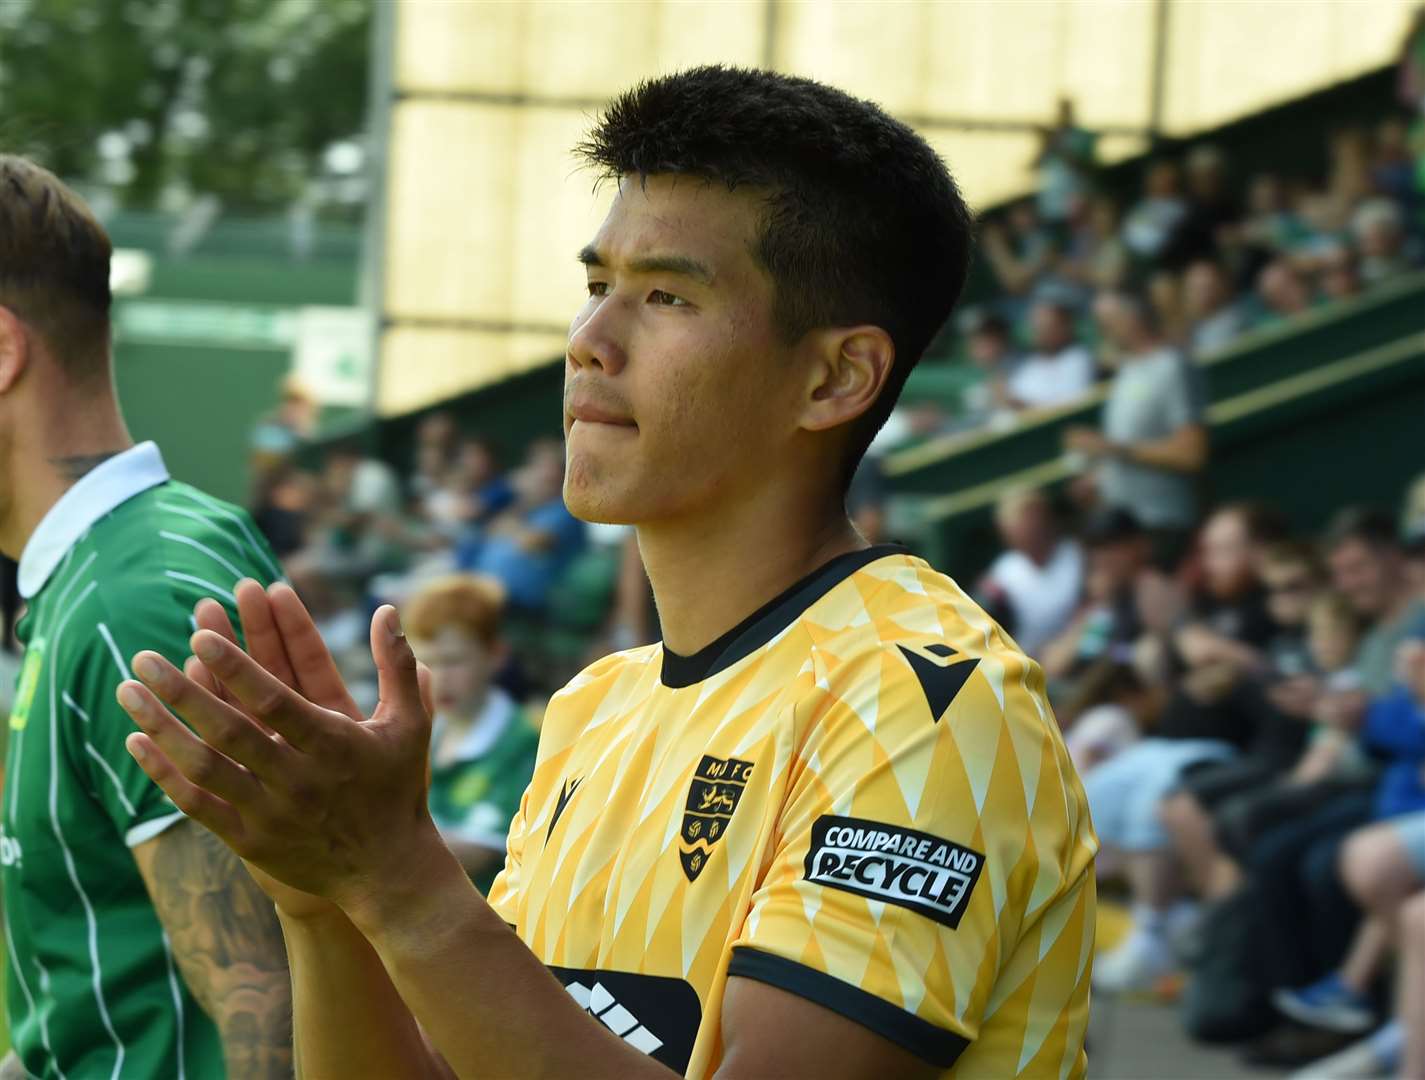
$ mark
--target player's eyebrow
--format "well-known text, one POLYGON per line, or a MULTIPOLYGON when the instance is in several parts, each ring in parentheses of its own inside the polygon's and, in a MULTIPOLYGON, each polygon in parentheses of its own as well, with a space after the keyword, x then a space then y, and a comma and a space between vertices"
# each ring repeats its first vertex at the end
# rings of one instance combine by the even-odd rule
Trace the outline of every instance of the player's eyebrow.
MULTIPOLYGON (((656 273, 672 274, 690 278, 704 285, 711 285, 714 278, 713 271, 705 264, 691 257, 672 253, 662 253, 636 257, 627 261, 626 267, 630 272, 643 274, 656 273)), ((597 249, 591 244, 581 249, 575 257, 587 267, 607 267, 608 263, 597 249)))

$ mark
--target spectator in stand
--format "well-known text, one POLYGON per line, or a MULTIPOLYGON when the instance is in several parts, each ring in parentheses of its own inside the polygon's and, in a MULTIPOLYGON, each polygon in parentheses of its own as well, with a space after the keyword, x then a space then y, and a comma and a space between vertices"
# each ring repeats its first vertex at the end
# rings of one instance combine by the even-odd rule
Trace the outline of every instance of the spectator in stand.
POLYGON ((1152 576, 1150 538, 1130 512, 1121 508, 1104 508, 1092 514, 1080 533, 1087 555, 1084 600, 1063 631, 1044 646, 1039 656, 1057 708, 1078 696, 1077 684, 1091 668, 1105 660, 1117 664, 1131 664, 1136 644, 1146 628, 1139 601, 1146 579, 1152 576))
POLYGON ((1187 216, 1188 208, 1181 194, 1180 175, 1177 163, 1159 159, 1148 166, 1144 184, 1144 195, 1129 211, 1124 221, 1122 233, 1124 241, 1132 255, 1144 263, 1156 263, 1163 254, 1174 234, 1187 216))
POLYGON ((1062 535, 1049 495, 1041 490, 1019 490, 1004 495, 996 507, 995 522, 1006 550, 994 561, 977 590, 988 599, 987 610, 1008 612, 1006 628, 1027 654, 1038 659, 1044 646, 1065 629, 1079 602, 1085 577, 1083 554, 1077 542, 1062 535))
POLYGON ((282 380, 279 400, 276 407, 261 417, 254 426, 250 438, 250 458, 255 479, 260 482, 265 472, 290 460, 300 447, 315 435, 319 408, 316 401, 297 378, 289 375, 282 380))
POLYGON ((1197 477, 1207 464, 1208 444, 1199 371, 1161 338, 1150 308, 1141 300, 1121 292, 1100 295, 1093 308, 1103 336, 1116 351, 1118 364, 1103 411, 1102 430, 1073 426, 1065 432, 1065 450, 1082 455, 1095 465, 1092 484, 1102 505, 1127 509, 1154 534, 1156 555, 1164 566, 1177 564, 1197 520, 1197 477))
POLYGON ((1362 285, 1356 253, 1347 245, 1338 243, 1323 249, 1317 261, 1317 288, 1323 300, 1330 302, 1352 299, 1360 294, 1362 285))
POLYGON ((430 812, 448 846, 482 892, 486 892, 504 862, 508 830, 533 771, 538 742, 537 728, 523 708, 491 681, 508 653, 500 632, 503 593, 497 582, 471 575, 455 575, 429 583, 404 606, 402 620, 416 657, 429 668, 433 714, 430 744, 431 772, 428 793, 430 812))
POLYGON ((1388 116, 1376 126, 1371 174, 1373 188, 1380 195, 1391 199, 1405 211, 1407 220, 1412 219, 1422 194, 1417 181, 1417 164, 1411 151, 1409 124, 1401 116, 1388 116))
POLYGON ((1257 286, 1257 297, 1261 307, 1261 313, 1257 321, 1259 325, 1271 325, 1283 320, 1296 317, 1310 310, 1312 306, 1312 294, 1304 275, 1288 259, 1280 258, 1263 267, 1258 277, 1257 286))
POLYGON ((1066 253, 1059 265, 1060 272, 1066 280, 1090 290, 1121 288, 1126 280, 1132 258, 1121 236, 1120 212, 1117 203, 1108 194, 1093 197, 1074 217, 1066 253))
POLYGON ((1054 240, 1040 222, 1034 201, 1022 200, 1009 207, 1004 224, 993 220, 985 222, 982 228, 983 251, 1002 289, 1011 296, 1023 296, 1053 263, 1055 248, 1054 240))
POLYGON ((511 607, 531 614, 544 609, 551 586, 584 544, 584 524, 570 514, 563 503, 564 452, 562 442, 544 439, 531 443, 525 463, 509 478, 515 501, 492 520, 482 536, 471 537, 462 543, 457 555, 458 568, 492 576, 505 587, 511 607))
POLYGON ((1009 386, 1011 377, 1018 363, 1008 322, 995 314, 973 309, 965 314, 960 325, 967 338, 967 350, 978 378, 964 390, 961 398, 964 426, 1003 426, 1012 421, 1013 407, 1009 386))
POLYGON ((1192 262, 1185 273, 1183 285, 1187 349, 1194 358, 1217 352, 1234 340, 1244 329, 1244 319, 1241 309, 1234 301, 1229 279, 1221 264, 1211 258, 1192 262))
POLYGON ((410 480, 410 494, 422 503, 430 494, 442 486, 453 458, 457 429, 454 415, 447 410, 438 410, 423 417, 417 425, 415 436, 415 470, 410 480))
POLYGON ((1273 632, 1255 570, 1262 546, 1278 538, 1276 522, 1255 506, 1240 504, 1221 508, 1205 523, 1203 537, 1205 583, 1186 622, 1173 634, 1172 647, 1183 677, 1157 731, 1087 773, 1083 780, 1101 842, 1122 856, 1134 903, 1134 926, 1123 943, 1099 960, 1092 975, 1096 986, 1113 991, 1147 987, 1176 964, 1169 943, 1175 925, 1190 917, 1180 889, 1179 870, 1169 835, 1159 815, 1160 806, 1192 766, 1229 760, 1258 735, 1259 719, 1252 714, 1250 701, 1236 697, 1260 664, 1273 632))
POLYGON ((1407 251, 1403 212, 1397 204, 1384 197, 1377 197, 1361 203, 1351 218, 1351 232, 1360 255, 1359 271, 1362 281, 1369 287, 1412 269, 1412 262, 1407 251))
POLYGON ((1169 268, 1179 270, 1196 260, 1218 258, 1220 239, 1237 226, 1242 218, 1242 207, 1229 186, 1225 154, 1213 145, 1198 145, 1187 155, 1186 166, 1188 195, 1186 213, 1174 228, 1161 254, 1162 263, 1169 268))
POLYGON ((366 452, 360 438, 354 437, 335 442, 328 450, 318 485, 316 509, 312 519, 314 556, 326 574, 338 576, 354 584, 362 583, 376 573, 401 568, 407 561, 409 550, 404 542, 409 532, 398 476, 389 464, 366 452))
POLYGON ((1284 1014, 1301 1023, 1342 1034, 1361 1034, 1379 1022, 1371 994, 1389 959, 1392 929, 1402 903, 1425 885, 1425 640, 1403 644, 1397 658, 1397 687, 1371 704, 1361 737, 1370 748, 1392 760, 1375 793, 1373 813, 1377 823, 1353 832, 1341 849, 1340 868, 1347 887, 1366 916, 1341 966, 1311 985, 1299 990, 1278 989, 1273 1001, 1284 1014))
POLYGON ((256 493, 252 501, 254 522, 271 544, 274 554, 284 562, 308 544, 308 523, 316 498, 316 485, 314 476, 288 463, 277 466, 258 477, 256 493))
POLYGON ((1016 368, 1008 380, 1008 395, 1014 407, 1021 409, 1054 407, 1076 400, 1092 388, 1095 378, 1095 363, 1091 351, 1076 340, 1072 313, 1061 304, 1041 299, 1031 308, 1030 321, 1033 350, 1016 368))
POLYGON ((1055 127, 1039 129, 1040 148, 1034 163, 1038 178, 1037 207, 1039 218, 1048 229, 1062 237, 1066 233, 1070 220, 1087 198, 1095 165, 1094 158, 1097 135, 1077 125, 1073 101, 1064 96, 1059 101, 1055 127))

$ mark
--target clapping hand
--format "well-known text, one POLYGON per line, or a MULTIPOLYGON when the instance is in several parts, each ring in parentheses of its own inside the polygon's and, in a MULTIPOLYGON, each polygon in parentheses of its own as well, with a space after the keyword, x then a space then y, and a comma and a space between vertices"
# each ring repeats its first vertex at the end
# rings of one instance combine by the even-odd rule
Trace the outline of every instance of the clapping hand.
POLYGON ((416 860, 449 857, 428 814, 426 796, 430 715, 427 673, 417 665, 393 607, 381 607, 371 621, 371 647, 378 670, 380 701, 370 719, 360 715, 313 623, 294 591, 282 584, 265 591, 256 582, 242 582, 237 589, 239 613, 250 654, 241 651, 218 604, 199 604, 193 652, 182 673, 154 652, 136 654, 132 667, 141 682, 127 681, 119 688, 120 702, 142 730, 128 737, 130 754, 186 815, 210 829, 251 866, 287 914, 306 914, 326 900, 350 911, 380 895, 384 883, 401 880, 416 860))

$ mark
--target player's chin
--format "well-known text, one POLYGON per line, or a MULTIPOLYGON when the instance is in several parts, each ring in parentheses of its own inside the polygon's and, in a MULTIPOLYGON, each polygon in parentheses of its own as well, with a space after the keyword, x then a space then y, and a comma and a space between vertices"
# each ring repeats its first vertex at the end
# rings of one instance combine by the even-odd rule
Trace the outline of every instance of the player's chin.
POLYGON ((591 461, 582 455, 571 454, 568 461, 563 491, 565 506, 572 515, 588 523, 605 524, 637 524, 639 520, 638 501, 625 485, 621 485, 604 463, 591 461))

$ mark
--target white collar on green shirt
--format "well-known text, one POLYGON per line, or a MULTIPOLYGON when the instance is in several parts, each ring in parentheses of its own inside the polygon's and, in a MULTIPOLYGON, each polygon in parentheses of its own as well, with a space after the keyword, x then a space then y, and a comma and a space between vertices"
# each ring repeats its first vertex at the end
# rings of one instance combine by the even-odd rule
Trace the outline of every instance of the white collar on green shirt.
MULTIPOLYGON (((510 725, 516 710, 515 701, 499 686, 491 686, 488 690, 485 704, 481 713, 461 739, 458 750, 452 762, 467 762, 479 759, 489 752, 510 725)), ((431 744, 433 753, 440 743, 447 721, 445 717, 439 714, 434 718, 431 744)))
POLYGON ((25 546, 19 564, 19 591, 27 600, 37 594, 66 555, 92 525, 128 499, 170 478, 157 445, 149 440, 139 444, 105 461, 80 478, 46 513, 25 546))

